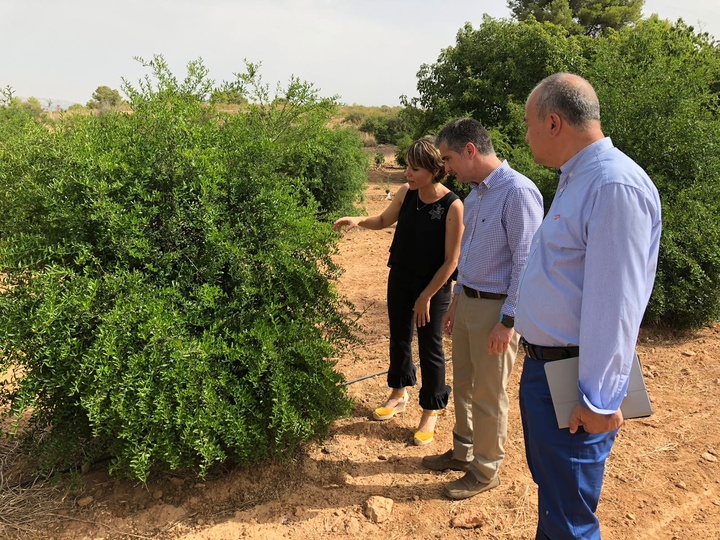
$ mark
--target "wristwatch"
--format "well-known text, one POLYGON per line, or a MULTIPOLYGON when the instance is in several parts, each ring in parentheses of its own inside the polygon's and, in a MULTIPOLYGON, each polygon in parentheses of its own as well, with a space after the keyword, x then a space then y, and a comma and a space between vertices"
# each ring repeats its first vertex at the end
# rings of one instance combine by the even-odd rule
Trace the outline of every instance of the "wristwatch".
POLYGON ((501 314, 500 317, 499 322, 508 328, 513 328, 514 326, 514 317, 505 314, 501 314))

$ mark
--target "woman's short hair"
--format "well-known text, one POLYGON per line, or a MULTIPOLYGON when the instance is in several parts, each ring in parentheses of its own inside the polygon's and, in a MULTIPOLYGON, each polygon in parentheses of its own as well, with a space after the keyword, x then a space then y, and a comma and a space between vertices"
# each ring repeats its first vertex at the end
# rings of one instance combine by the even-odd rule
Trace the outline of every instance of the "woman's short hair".
POLYGON ((446 174, 443 161, 439 152, 435 145, 432 137, 427 136, 413 142, 407 149, 405 159, 407 164, 413 168, 422 168, 430 171, 433 176, 433 184, 443 180, 446 174))

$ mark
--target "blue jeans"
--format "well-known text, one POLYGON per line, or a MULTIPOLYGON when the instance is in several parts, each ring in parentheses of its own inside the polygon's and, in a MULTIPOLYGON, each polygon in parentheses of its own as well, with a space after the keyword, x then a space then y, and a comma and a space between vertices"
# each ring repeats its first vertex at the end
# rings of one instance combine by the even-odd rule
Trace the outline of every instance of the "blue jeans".
POLYGON ((538 524, 536 540, 567 540, 571 539, 600 540, 599 522, 595 514, 602 486, 606 460, 612 448, 617 431, 599 434, 588 434, 580 427, 575 434, 570 434, 569 429, 558 429, 544 368, 545 362, 525 357, 520 386, 520 406, 527 462, 534 481, 538 486, 538 524))

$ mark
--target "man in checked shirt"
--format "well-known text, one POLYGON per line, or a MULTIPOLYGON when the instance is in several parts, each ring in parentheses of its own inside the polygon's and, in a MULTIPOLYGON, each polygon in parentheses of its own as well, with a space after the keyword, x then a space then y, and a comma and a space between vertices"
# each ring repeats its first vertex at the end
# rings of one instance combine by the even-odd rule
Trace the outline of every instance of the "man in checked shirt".
POLYGON ((470 183, 472 188, 465 200, 464 229, 454 297, 444 319, 444 330, 452 335, 453 357, 453 392, 456 418, 453 433, 453 448, 443 454, 425 457, 421 463, 428 469, 467 471, 463 477, 444 486, 444 494, 453 499, 464 499, 496 487, 500 482, 498 471, 504 457, 504 444, 507 437, 508 402, 506 387, 518 349, 518 337, 513 328, 519 276, 527 258, 532 238, 543 218, 542 196, 534 183, 498 158, 486 129, 474 119, 464 118, 448 123, 435 138, 447 171, 463 183, 470 183))

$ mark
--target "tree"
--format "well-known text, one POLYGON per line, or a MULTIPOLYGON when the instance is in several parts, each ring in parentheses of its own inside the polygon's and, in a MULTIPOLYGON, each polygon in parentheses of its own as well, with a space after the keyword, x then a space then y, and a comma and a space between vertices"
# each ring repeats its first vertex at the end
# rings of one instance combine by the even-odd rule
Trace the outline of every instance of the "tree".
POLYGON ((509 20, 496 20, 486 16, 477 30, 468 23, 458 31, 455 46, 444 48, 435 64, 422 66, 418 74, 418 97, 406 103, 405 117, 413 119, 418 127, 415 136, 435 132, 449 120, 462 116, 472 116, 490 128, 495 128, 497 141, 506 141, 504 157, 512 158, 514 164, 522 163, 528 167, 523 172, 530 173, 547 199, 554 194, 556 176, 546 169, 534 165, 528 148, 524 143, 524 103, 527 96, 538 81, 556 71, 583 71, 587 62, 582 36, 569 36, 564 29, 556 25, 531 21, 520 23, 509 20))
POLYGON ((101 110, 105 110, 117 107, 123 103, 123 101, 118 91, 107 86, 100 86, 93 92, 91 100, 87 102, 86 107, 90 109, 101 110))
POLYGON ((13 116, 17 116, 21 110, 24 114, 20 116, 28 116, 36 120, 40 119, 45 120, 45 115, 42 106, 39 100, 32 96, 23 101, 23 100, 15 96, 14 90, 9 85, 5 88, 0 90, 0 108, 4 113, 5 120, 13 116))
POLYGON ((660 249, 658 274, 646 316, 647 320, 664 323, 677 327, 695 327, 720 318, 720 229, 714 225, 720 212, 720 102, 717 90, 720 84, 720 50, 707 34, 698 35, 681 21, 675 24, 653 18, 594 42, 589 54, 593 57, 586 75, 594 84, 601 100, 603 125, 615 143, 644 167, 658 187, 662 198, 664 230, 660 249))
POLYGON ((524 0, 508 0, 507 5, 515 17, 519 21, 525 21, 530 19, 534 19, 540 22, 548 22, 564 28, 571 33, 582 33, 583 29, 575 20, 575 16, 569 4, 569 0, 542 0, 535 2, 524 0))
POLYGON ((508 0, 507 5, 519 22, 533 18, 540 22, 549 22, 564 27, 569 33, 584 33, 591 36, 599 36, 608 29, 617 30, 637 22, 641 19, 644 0, 540 0, 536 1, 524 0, 508 0))
POLYGON ((31 95, 26 101, 20 103, 20 106, 25 109, 33 116, 37 118, 43 115, 43 109, 41 104, 39 100, 31 95))
POLYGON ((456 44, 443 50, 435 64, 422 66, 418 76, 419 97, 406 104, 408 116, 416 119, 423 132, 432 133, 449 119, 471 115, 485 124, 491 131, 498 153, 539 185, 548 207, 558 183, 553 171, 535 165, 524 141, 525 128, 523 120, 526 98, 537 82, 556 71, 571 71, 586 77, 594 86, 600 98, 604 130, 620 148, 643 166, 657 185, 663 202, 664 228, 655 288, 645 320, 680 327, 694 327, 720 318, 720 229, 712 225, 720 213, 720 48, 710 35, 697 33, 681 21, 675 24, 653 18, 595 37, 568 34, 565 29, 548 22, 540 23, 530 17, 524 22, 485 20, 477 30, 468 25, 458 32, 456 44))
POLYGON ((407 131, 408 127, 397 111, 382 111, 378 114, 370 114, 363 120, 358 129, 363 132, 372 134, 378 144, 396 144, 399 138, 407 131))
POLYGON ((421 126, 428 131, 458 115, 470 115, 489 126, 505 126, 515 121, 515 114, 510 104, 522 102, 538 80, 555 71, 565 70, 580 71, 586 62, 581 41, 577 37, 569 36, 559 26, 548 24, 521 24, 508 20, 496 20, 486 16, 477 30, 468 23, 458 31, 455 46, 444 48, 435 64, 420 66, 417 85, 419 96, 410 104, 427 111, 426 122, 432 125, 421 126))

